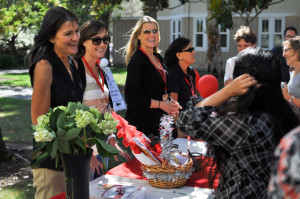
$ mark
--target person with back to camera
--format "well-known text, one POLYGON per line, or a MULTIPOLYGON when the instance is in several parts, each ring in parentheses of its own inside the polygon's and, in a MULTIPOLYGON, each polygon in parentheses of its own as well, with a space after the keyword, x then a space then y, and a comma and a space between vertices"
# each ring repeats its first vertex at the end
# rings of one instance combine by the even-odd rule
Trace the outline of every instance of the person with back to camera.
POLYGON ((288 84, 285 83, 283 88, 282 89, 283 94, 285 99, 289 101, 292 104, 299 108, 300 108, 300 36, 297 36, 293 38, 283 42, 283 57, 285 57, 287 65, 292 66, 295 70, 291 72, 290 76, 290 80, 288 84))
MULTIPOLYGON (((234 36, 234 39, 236 43, 238 52, 240 52, 245 49, 249 47, 255 47, 257 38, 255 34, 250 28, 251 27, 244 26, 240 26, 240 28, 239 28, 234 36)), ((237 57, 232 57, 227 60, 225 68, 224 80, 224 84, 225 86, 232 81, 233 77, 233 73, 235 64, 235 58, 237 57)))
MULTIPOLYGON (((283 51, 282 46, 279 46, 275 47, 270 51, 274 54, 279 57, 282 63, 282 80, 280 81, 288 83, 290 79, 290 75, 289 68, 291 67, 287 65, 286 62, 285 58, 283 56, 283 51)), ((290 27, 286 27, 284 31, 284 41, 285 41, 289 39, 294 38, 297 34, 297 29, 294 27, 292 26, 288 26, 290 27)))
MULTIPOLYGON (((196 95, 196 74, 194 70, 190 65, 195 63, 195 50, 192 45, 190 40, 184 37, 179 37, 172 42, 166 51, 164 59, 166 65, 170 72, 170 96, 179 103, 182 108, 181 111, 185 110, 187 102, 189 101, 190 97, 196 95)), ((179 132, 178 132, 178 137, 187 137, 179 132)))
MULTIPOLYGON (((78 66, 76 61, 71 58, 70 55, 76 54, 78 49, 77 45, 80 37, 78 21, 74 14, 62 7, 53 7, 46 12, 40 29, 38 33, 34 38, 34 44, 27 58, 30 67, 29 72, 33 89, 31 107, 31 116, 33 125, 37 125, 37 118, 41 115, 45 114, 49 112, 49 108, 53 108, 62 105, 67 106, 68 102, 81 102, 85 86, 84 75, 84 68, 78 66)), ((32 168, 33 176, 33 187, 36 188, 35 199, 47 199, 65 191, 64 174, 62 167, 56 168, 56 162, 49 157, 36 168, 32 168)), ((34 148, 38 147, 38 143, 34 143, 34 148)))
MULTIPOLYGON (((98 60, 104 57, 110 40, 110 36, 108 34, 108 27, 103 21, 99 20, 91 20, 84 23, 80 28, 80 37, 78 45, 78 52, 75 57, 77 61, 79 66, 85 68, 86 82, 86 86, 85 91, 83 97, 83 104, 87 105, 87 106, 96 108, 103 114, 108 111, 111 111, 111 105, 112 103, 109 95, 109 91, 104 71, 101 68, 98 63, 98 60)), ((98 175, 95 175, 97 177, 103 173, 101 168, 102 164, 98 161, 103 159, 98 153, 96 147, 93 147, 93 154, 96 156, 92 156, 90 166, 92 170, 90 180, 94 179, 94 173, 96 168, 98 175)), ((116 141, 114 134, 108 136, 109 143, 120 151, 120 155, 126 158, 127 161, 131 159, 128 153, 124 152, 119 146, 116 141)), ((118 161, 117 155, 114 160, 118 161)))
POLYGON ((151 17, 144 15, 136 24, 132 31, 130 39, 125 48, 125 58, 127 66, 127 76, 125 86, 125 99, 127 104, 127 108, 125 118, 131 125, 136 126, 139 131, 143 132, 147 136, 151 134, 156 136, 159 135, 159 129, 160 119, 163 114, 170 114, 175 116, 178 112, 179 105, 176 101, 170 100, 169 102, 168 89, 168 71, 164 64, 163 59, 159 53, 158 55, 158 46, 160 39, 158 22, 151 17))
POLYGON ((217 165, 216 170, 220 172, 219 184, 215 194, 215 198, 266 198, 269 180, 270 168, 272 164, 274 151, 281 138, 288 132, 299 124, 299 119, 292 110, 287 102, 283 97, 281 90, 281 67, 280 60, 270 52, 257 48, 247 48, 239 53, 236 58, 232 82, 219 91, 204 99, 200 98, 192 97, 185 111, 182 111, 176 123, 178 128, 184 133, 192 137, 206 141, 211 146, 209 147, 214 153, 214 159, 217 165), (218 114, 211 115, 215 110, 218 114))

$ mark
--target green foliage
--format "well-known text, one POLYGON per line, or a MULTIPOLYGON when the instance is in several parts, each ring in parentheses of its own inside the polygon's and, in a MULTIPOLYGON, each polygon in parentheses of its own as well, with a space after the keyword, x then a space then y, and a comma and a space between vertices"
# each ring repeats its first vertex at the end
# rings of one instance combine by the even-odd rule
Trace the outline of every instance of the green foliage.
POLYGON ((157 11, 163 10, 164 8, 168 8, 169 6, 169 0, 140 0, 144 3, 143 8, 144 14, 147 15, 151 16, 155 18, 156 18, 157 11))
POLYGON ((210 3, 210 8, 212 11, 212 18, 215 18, 222 27, 225 28, 231 29, 233 26, 232 14, 238 14, 241 16, 245 14, 248 17, 245 22, 245 25, 249 25, 249 19, 248 19, 251 13, 255 11, 256 14, 258 14, 265 9, 267 9, 270 4, 271 4, 272 0, 212 0, 211 5, 210 3))
POLYGON ((24 56, 23 54, 15 55, 4 54, 0 54, 0 69, 18 68, 23 68, 24 64, 24 56))
POLYGON ((38 147, 34 152, 33 157, 35 160, 33 167, 37 166, 49 155, 53 160, 56 156, 56 161, 60 163, 60 157, 59 153, 76 154, 88 153, 89 149, 96 144, 97 150, 102 156, 106 157, 118 154, 119 151, 101 139, 105 139, 109 133, 116 131, 116 126, 117 122, 112 118, 111 114, 106 113, 103 115, 96 109, 92 109, 80 103, 69 102, 67 107, 61 106, 55 108, 45 115, 38 117, 38 125, 33 126, 34 132, 35 145, 38 147))

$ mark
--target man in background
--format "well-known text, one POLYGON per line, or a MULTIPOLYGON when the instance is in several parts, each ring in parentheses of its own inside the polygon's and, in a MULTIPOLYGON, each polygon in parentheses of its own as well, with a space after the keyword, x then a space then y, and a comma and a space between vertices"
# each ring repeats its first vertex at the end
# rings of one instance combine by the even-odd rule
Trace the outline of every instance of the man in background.
MULTIPOLYGON (((286 60, 283 56, 283 50, 282 46, 276 46, 278 47, 274 47, 271 51, 273 54, 279 57, 282 63, 281 65, 282 67, 282 82, 284 82, 288 83, 290 79, 289 68, 291 67, 286 65, 286 60)), ((292 38, 296 36, 297 34, 297 29, 295 27, 291 26, 287 27, 286 28, 284 31, 284 41, 292 38)))
MULTIPOLYGON (((255 47, 257 38, 255 34, 249 27, 245 26, 240 26, 240 28, 239 28, 234 36, 234 39, 236 43, 238 52, 239 52, 249 47, 255 47)), ((228 59, 226 63, 224 79, 224 86, 225 86, 231 82, 233 78, 233 72, 235 64, 235 57, 232 57, 228 59)))

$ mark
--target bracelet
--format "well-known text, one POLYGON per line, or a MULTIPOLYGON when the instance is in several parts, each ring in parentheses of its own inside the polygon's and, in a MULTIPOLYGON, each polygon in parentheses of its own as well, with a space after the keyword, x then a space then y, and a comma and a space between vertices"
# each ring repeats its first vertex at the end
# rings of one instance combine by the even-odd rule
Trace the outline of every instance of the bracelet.
POLYGON ((159 103, 158 108, 160 108, 160 100, 159 103))
POLYGON ((109 140, 111 138, 115 138, 117 137, 113 134, 112 134, 108 136, 107 140, 109 140))
POLYGON ((292 102, 295 97, 291 95, 290 100, 289 98, 289 102, 291 102, 292 104, 292 102))

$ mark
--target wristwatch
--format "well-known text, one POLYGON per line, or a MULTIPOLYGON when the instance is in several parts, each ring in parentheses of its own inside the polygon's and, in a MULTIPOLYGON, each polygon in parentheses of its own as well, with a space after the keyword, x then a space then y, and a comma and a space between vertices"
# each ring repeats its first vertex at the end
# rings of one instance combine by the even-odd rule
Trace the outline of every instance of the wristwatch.
POLYGON ((291 95, 291 99, 290 97, 289 102, 291 102, 292 104, 292 102, 295 97, 291 95))

